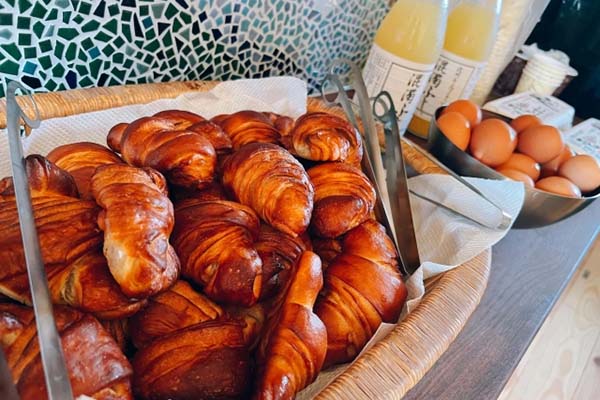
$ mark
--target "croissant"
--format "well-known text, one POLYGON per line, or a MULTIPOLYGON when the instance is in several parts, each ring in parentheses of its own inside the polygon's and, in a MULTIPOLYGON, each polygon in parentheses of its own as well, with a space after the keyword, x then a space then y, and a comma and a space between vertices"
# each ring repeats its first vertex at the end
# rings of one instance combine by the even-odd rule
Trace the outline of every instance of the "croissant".
POLYGON ((245 399, 250 381, 250 366, 249 355, 241 325, 235 322, 217 321, 209 321, 189 327, 167 336, 155 340, 137 352, 133 359, 134 377, 133 383, 134 391, 139 398, 156 400, 169 399, 245 399))
POLYGON ((151 167, 162 173, 172 184, 191 188, 200 187, 213 180, 216 162, 216 154, 215 149, 209 140, 205 136, 189 130, 181 130, 177 124, 181 125, 180 119, 173 122, 169 119, 157 117, 145 117, 134 121, 125 127, 119 125, 110 130, 107 141, 112 149, 120 151, 124 160, 131 165, 138 167, 151 167))
POLYGON ((332 260, 324 274, 324 288, 315 306, 315 311, 327 328, 327 354, 325 365, 329 365, 351 361, 361 350, 382 322, 396 322, 406 298, 407 290, 398 271, 397 256, 392 243, 382 226, 373 220, 369 220, 345 234, 342 241, 343 253, 332 260))
POLYGON ((123 162, 119 156, 107 148, 98 144, 87 142, 82 142, 60 146, 54 149, 47 155, 47 159, 70 174, 74 179, 80 196, 85 199, 91 199, 89 186, 90 186, 91 177, 98 166, 123 162))
POLYGON ((339 161, 349 163, 356 166, 360 165, 363 153, 362 142, 360 135, 347 121, 334 115, 322 112, 310 112, 300 117, 296 122, 290 134, 291 141, 287 142, 288 149, 293 153, 305 159, 316 161, 339 161))
POLYGON ((224 164, 222 181, 225 188, 231 192, 235 198, 243 204, 250 206, 262 219, 275 228, 294 237, 304 232, 308 227, 313 208, 313 187, 304 168, 291 154, 281 147, 267 143, 251 143, 243 147, 231 156, 224 164))
POLYGON ((223 310, 217 305, 196 291, 186 281, 179 281, 168 290, 148 300, 148 305, 130 319, 130 331, 133 343, 138 348, 143 348, 156 338, 163 337, 182 329, 203 322, 217 319, 223 314, 223 310))
POLYGON ((259 231, 259 219, 251 208, 237 203, 223 200, 203 201, 199 199, 188 199, 177 204, 175 214, 176 220, 175 229, 172 236, 172 243, 180 257, 182 266, 182 275, 203 286, 204 293, 211 299, 231 304, 250 306, 256 302, 260 294, 262 282, 262 262, 254 247, 259 231))
MULTIPOLYGON (((112 338, 95 318, 65 307, 57 306, 54 309, 57 326, 61 339, 62 347, 74 397, 85 395, 100 400, 130 400, 132 396, 130 386, 131 366, 112 338)), ((0 304, 0 332, 8 364, 21 400, 41 400, 47 397, 38 341, 32 309, 14 304, 0 304)))
POLYGON ((257 345, 265 323, 266 315, 265 305, 258 303, 251 307, 229 306, 225 309, 227 314, 223 319, 231 321, 237 321, 242 324, 244 339, 248 346, 249 350, 253 350, 257 345))
POLYGON ((373 209, 376 199, 376 193, 368 178, 357 168, 345 163, 325 163, 311 168, 307 172, 315 189, 314 206, 311 223, 311 228, 316 235, 327 238, 334 238, 340 236, 368 219, 373 209))
POLYGON ((258 349, 257 360, 259 371, 257 386, 254 395, 254 399, 293 399, 295 394, 314 381, 322 367, 327 349, 327 333, 324 324, 312 311, 314 303, 323 284, 320 260, 316 254, 308 251, 303 253, 291 278, 283 301, 277 314, 268 319, 264 334, 258 349))
MULTIPOLYGON (((31 185, 32 203, 41 251, 47 274, 52 301, 59 304, 66 304, 96 315, 103 318, 116 318, 125 317, 134 313, 141 307, 142 303, 131 300, 124 295, 110 273, 105 258, 101 255, 102 235, 96 223, 98 217, 99 209, 95 203, 71 197, 76 191, 74 182, 68 174, 40 156, 29 156, 26 161, 26 166, 31 185)), ((21 240, 16 203, 10 182, 7 179, 5 189, 0 196, 0 230, 4 233, 0 237, 0 258, 4 263, 0 273, 0 291, 13 299, 31 305, 31 300, 24 254, 21 240)))
POLYGON ((233 147, 236 151, 246 144, 256 142, 277 144, 281 135, 279 131, 275 126, 269 115, 259 112, 246 110, 225 116, 219 116, 211 121, 217 123, 231 139, 233 147))
POLYGON ((166 194, 166 183, 162 175, 151 169, 141 169, 122 164, 113 164, 98 167, 92 178, 91 187, 92 193, 97 202, 103 209, 98 218, 99 227, 104 231, 104 251, 110 271, 125 295, 136 298, 148 297, 170 287, 177 279, 179 272, 179 260, 173 248, 168 242, 174 223, 173 206, 166 194))
POLYGON ((275 128, 279 132, 282 137, 289 135, 294 125, 294 121, 292 118, 275 113, 267 112, 263 112, 264 115, 267 116, 275 128))
POLYGON ((313 250, 320 258, 322 262, 323 271, 327 271, 326 270, 330 262, 342 253, 342 245, 340 239, 335 239, 313 238, 312 242, 313 250))
POLYGON ((123 353, 127 355, 131 348, 131 339, 129 331, 129 319, 125 318, 120 319, 99 320, 103 327, 106 331, 114 340, 123 353))
POLYGON ((261 224, 259 236, 255 246, 262 261, 263 281, 260 299, 265 300, 270 298, 284 287, 298 260, 303 251, 309 250, 311 247, 310 241, 307 234, 293 237, 277 230, 265 224, 261 224))

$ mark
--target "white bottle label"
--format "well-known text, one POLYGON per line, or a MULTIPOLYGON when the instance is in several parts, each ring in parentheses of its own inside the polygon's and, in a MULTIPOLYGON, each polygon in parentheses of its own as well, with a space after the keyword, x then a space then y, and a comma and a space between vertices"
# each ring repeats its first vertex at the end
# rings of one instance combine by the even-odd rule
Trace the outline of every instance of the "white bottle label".
POLYGON ((397 111, 397 116, 401 135, 406 130, 432 72, 434 64, 423 64, 412 62, 391 53, 374 44, 372 48, 363 72, 363 76, 369 96, 375 96, 383 90, 389 91, 397 111))
POLYGON ((419 117, 429 121, 434 116, 435 112, 438 108, 455 100, 469 98, 473 91, 484 69, 486 63, 466 59, 448 51, 443 50, 439 59, 434 69, 421 101, 419 104, 415 113, 419 117))

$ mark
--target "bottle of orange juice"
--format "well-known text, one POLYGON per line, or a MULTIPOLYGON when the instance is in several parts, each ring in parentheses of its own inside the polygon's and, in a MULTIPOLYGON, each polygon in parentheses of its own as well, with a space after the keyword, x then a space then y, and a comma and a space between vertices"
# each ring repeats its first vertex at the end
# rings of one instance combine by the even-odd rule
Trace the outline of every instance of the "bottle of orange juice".
POLYGON ((377 33, 363 72, 363 76, 370 96, 376 95, 384 89, 391 94, 396 108, 401 134, 405 131, 423 93, 440 54, 447 21, 448 0, 398 0, 384 19, 377 33))
POLYGON ((498 28, 502 0, 460 0, 449 14, 443 49, 409 127, 410 132, 422 137, 427 137, 430 122, 437 108, 458 99, 470 97, 491 53, 498 28))

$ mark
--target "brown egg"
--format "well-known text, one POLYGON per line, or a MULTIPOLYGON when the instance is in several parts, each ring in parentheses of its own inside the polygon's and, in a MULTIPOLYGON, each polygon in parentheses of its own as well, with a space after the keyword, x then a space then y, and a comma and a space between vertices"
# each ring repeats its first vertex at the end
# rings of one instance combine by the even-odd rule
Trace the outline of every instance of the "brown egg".
POLYGON ((565 144, 563 151, 559 155, 550 161, 546 163, 541 165, 541 177, 544 178, 548 176, 553 176, 557 174, 560 167, 564 162, 574 156, 573 152, 568 145, 565 144))
POLYGON ((583 193, 592 192, 600 186, 600 165, 596 159, 589 155, 576 155, 563 163, 560 167, 558 172, 560 176, 567 178, 580 188, 583 193))
POLYGON ((513 153, 510 157, 508 161, 504 163, 497 168, 498 170, 503 169, 510 169, 519 171, 526 174, 534 181, 538 179, 540 175, 540 165, 537 163, 530 157, 524 154, 517 153, 513 153))
POLYGON ((496 167, 508 161, 516 146, 516 132, 505 122, 499 119, 492 118, 484 120, 474 128, 471 135, 470 150, 471 154, 477 159, 488 166, 496 167))
POLYGON ((519 181, 523 182, 526 186, 533 188, 534 186, 534 182, 532 178, 527 174, 521 171, 515 169, 503 168, 498 168, 497 171, 503 175, 513 180, 519 181))
POLYGON ((519 134, 517 151, 530 156, 538 163, 545 163, 550 161, 561 153, 564 147, 564 143, 560 131, 554 127, 546 125, 532 126, 519 134))
POLYGON ((555 176, 551 176, 540 180, 536 183, 535 188, 545 191, 570 197, 581 197, 581 192, 579 188, 573 183, 569 180, 563 177, 555 176))
POLYGON ((473 102, 465 99, 460 99, 462 100, 457 100, 451 103, 444 109, 442 114, 453 112, 457 112, 461 114, 466 117, 472 127, 476 126, 481 122, 482 118, 482 112, 479 106, 473 102))
POLYGON ((470 124, 466 117, 457 112, 448 112, 440 116, 437 120, 437 125, 447 138, 455 145, 463 151, 468 147, 471 135, 470 124))
POLYGON ((537 116, 529 114, 525 114, 518 117, 513 120, 510 124, 517 133, 520 133, 530 127, 542 125, 542 122, 537 116))

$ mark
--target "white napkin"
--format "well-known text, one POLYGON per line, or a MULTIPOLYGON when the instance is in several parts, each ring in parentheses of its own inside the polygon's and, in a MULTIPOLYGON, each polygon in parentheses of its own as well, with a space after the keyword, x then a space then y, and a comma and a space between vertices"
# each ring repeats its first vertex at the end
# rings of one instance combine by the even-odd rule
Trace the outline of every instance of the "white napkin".
MULTIPOLYGON (((188 93, 175 99, 161 100, 143 105, 128 106, 102 111, 67 117, 47 120, 25 140, 24 149, 27 154, 34 153, 45 155, 56 146, 79 141, 91 141, 104 144, 108 130, 118 122, 126 122, 167 109, 179 109, 192 111, 209 118, 220 113, 230 113, 245 109, 275 112, 296 118, 306 111, 306 83, 295 78, 281 77, 256 80, 242 80, 222 83, 209 92, 188 93)), ((508 232, 484 228, 468 220, 444 210, 412 195, 411 204, 422 266, 408 281, 408 301, 401 318, 416 307, 424 293, 424 279, 446 271, 469 260, 499 241, 508 232)), ((482 199, 448 176, 436 175, 428 175, 410 178, 410 187, 418 193, 432 198, 479 220, 493 220, 497 211, 482 199)), ((477 179, 469 180, 512 216, 518 215, 524 199, 523 183, 477 179)), ((316 382, 299 394, 298 399, 310 399, 348 366, 343 365, 320 374, 316 382)), ((0 177, 10 175, 6 134, 0 130, 0 177)), ((383 324, 368 347, 384 337, 393 328, 394 324, 383 324)))

